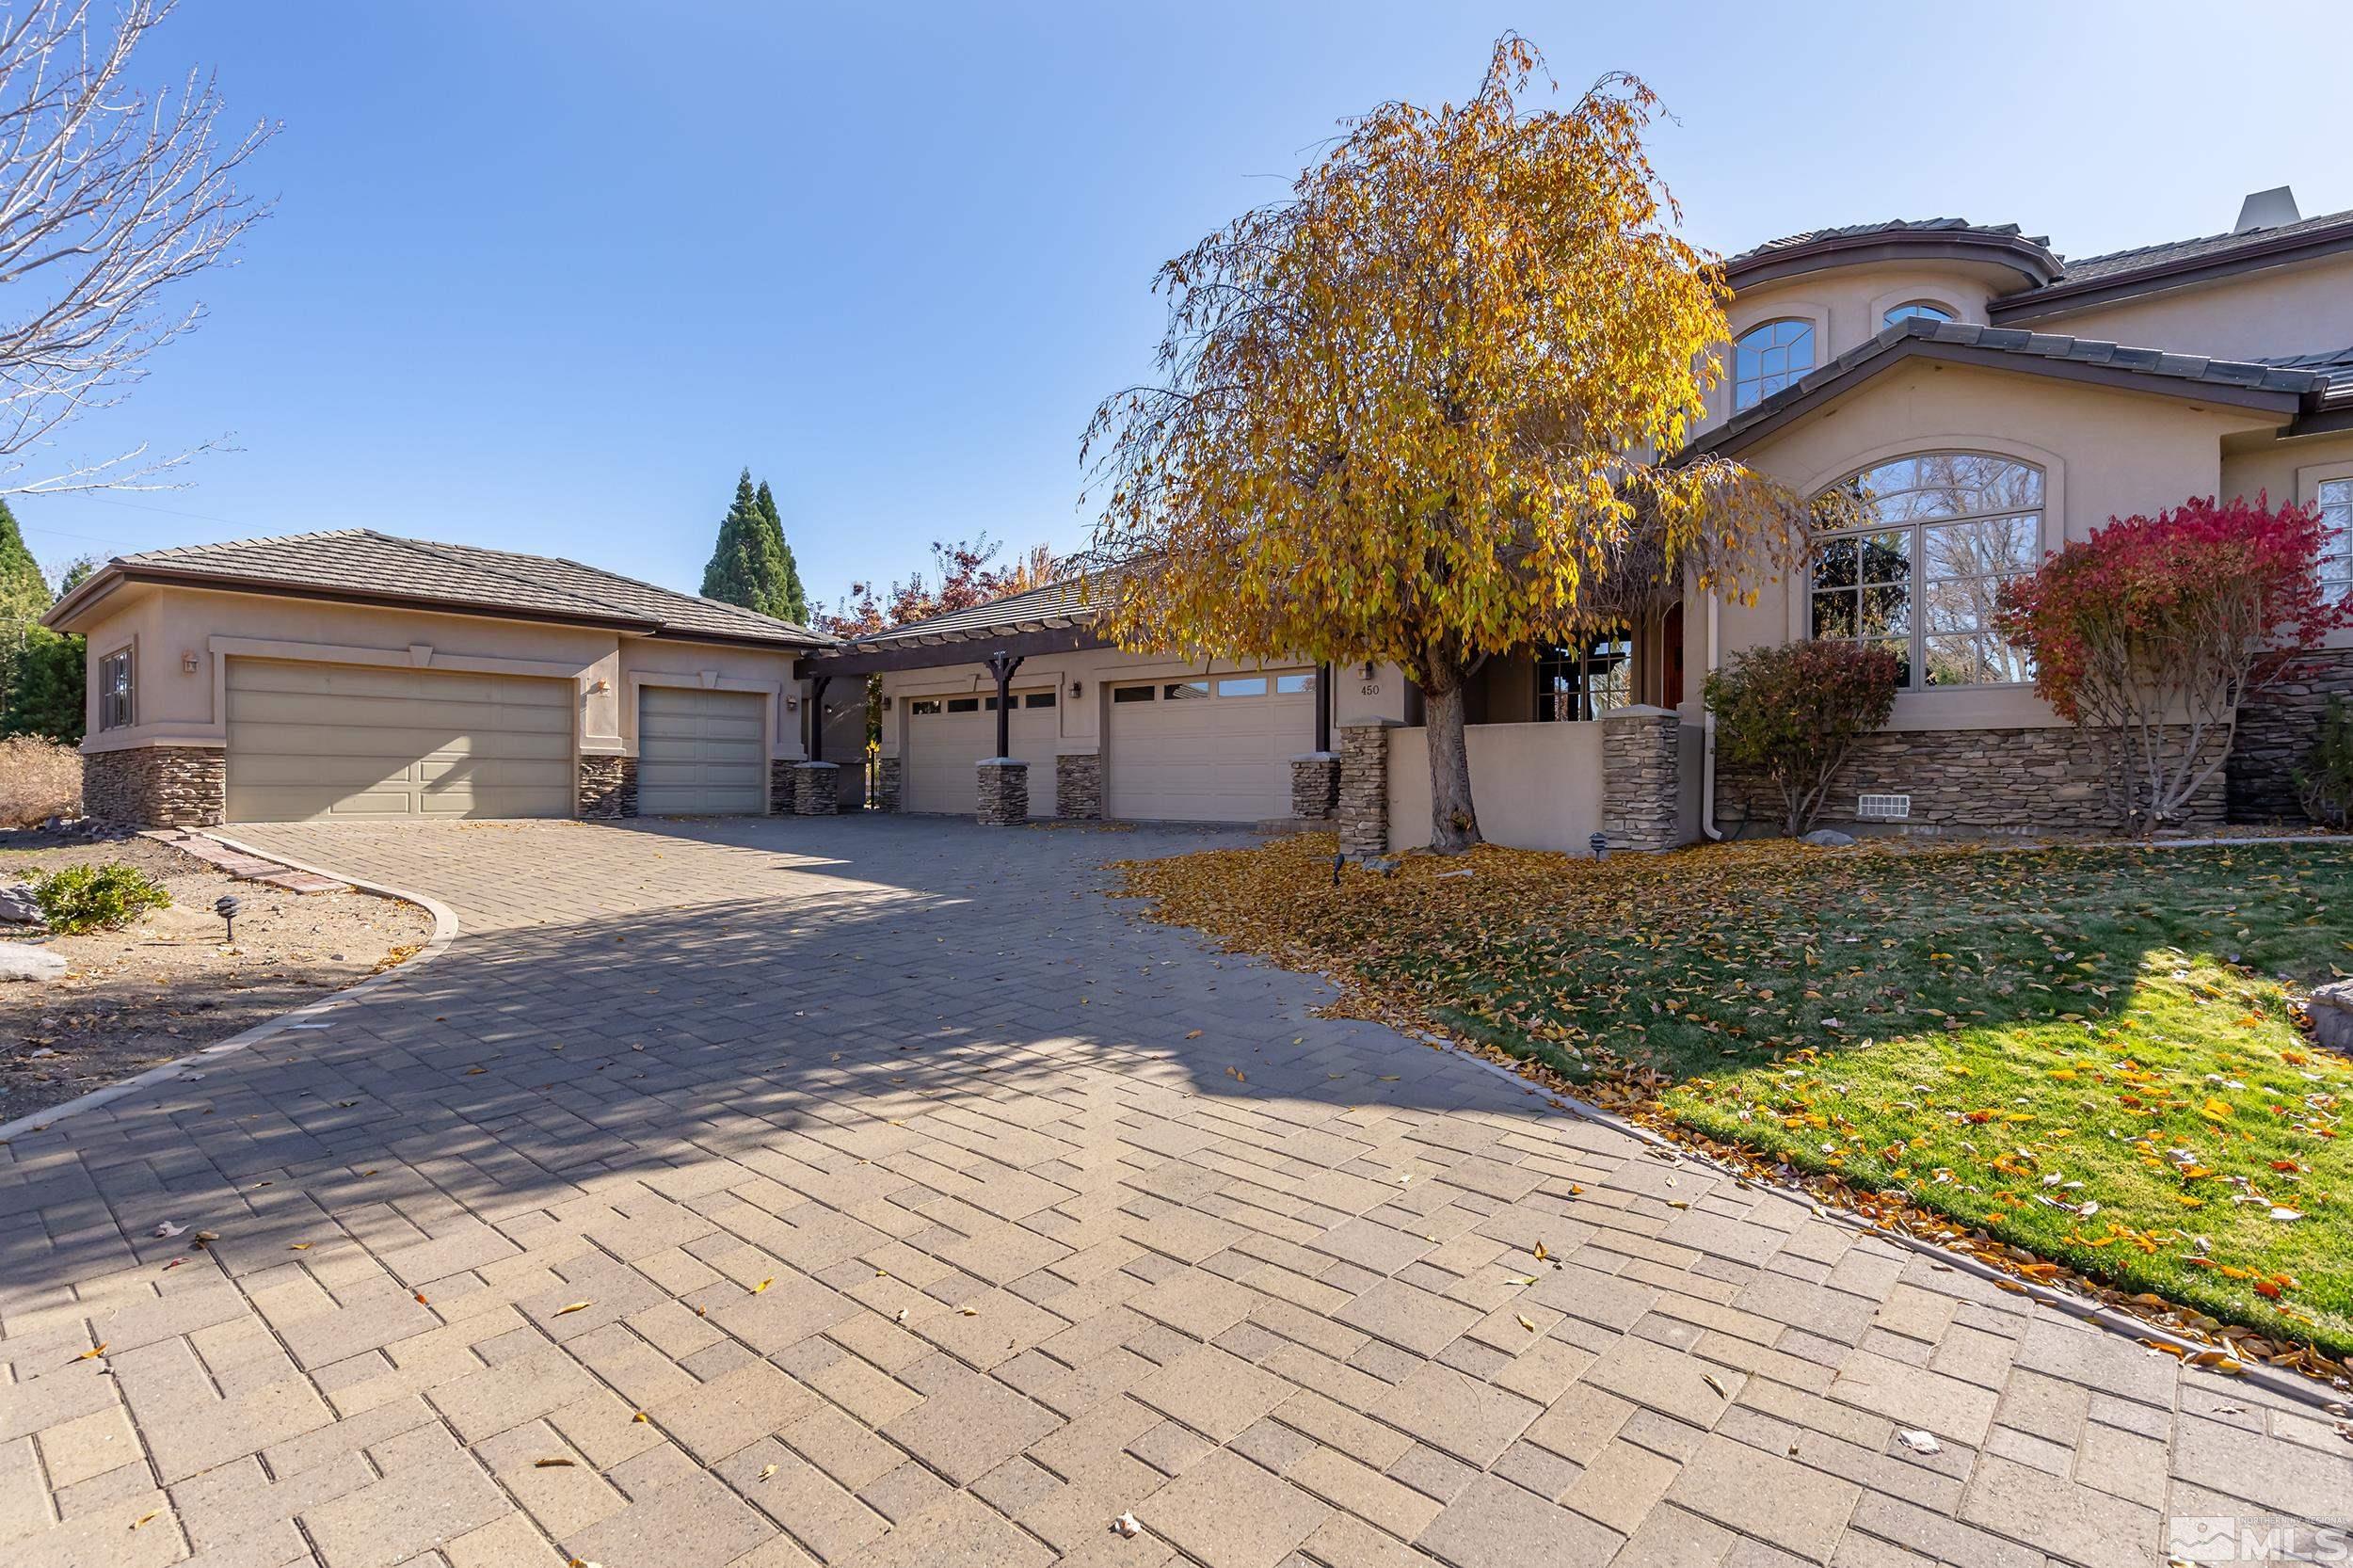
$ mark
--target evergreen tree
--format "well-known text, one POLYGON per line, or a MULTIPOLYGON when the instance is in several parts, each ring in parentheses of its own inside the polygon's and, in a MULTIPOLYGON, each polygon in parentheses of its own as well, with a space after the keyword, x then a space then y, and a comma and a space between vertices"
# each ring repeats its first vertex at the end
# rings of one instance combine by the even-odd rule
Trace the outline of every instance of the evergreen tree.
POLYGON ((702 586, 703 596, 775 616, 789 617, 784 590, 791 563, 783 552, 781 536, 763 514, 747 468, 739 478, 735 497, 722 523, 702 586))
POLYGON ((32 554, 23 541, 20 528, 5 500, 0 498, 0 712, 6 712, 19 678, 31 631, 52 601, 48 586, 32 554))
POLYGON ((78 635, 59 633, 32 623, 16 661, 15 678, 0 718, 0 735, 39 735, 68 744, 77 744, 85 734, 86 671, 84 639, 78 635))
POLYGON ((756 500, 764 521, 782 561, 779 602, 783 607, 770 613, 796 623, 807 624, 808 614, 807 598, 792 552, 785 536, 780 514, 768 483, 763 478, 757 487, 756 500))

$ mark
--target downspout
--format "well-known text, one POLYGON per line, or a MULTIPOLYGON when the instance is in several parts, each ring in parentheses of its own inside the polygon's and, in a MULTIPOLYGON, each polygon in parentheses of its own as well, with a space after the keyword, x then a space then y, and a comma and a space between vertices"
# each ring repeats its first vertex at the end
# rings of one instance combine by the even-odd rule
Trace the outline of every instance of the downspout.
POLYGON ((1333 692, 1332 687, 1334 666, 1328 662, 1318 666, 1315 714, 1315 751, 1321 754, 1330 754, 1332 747, 1333 692))
MULTIPOLYGON (((1705 703, 1703 685, 1704 732, 1703 785, 1703 831, 1711 841, 1722 841, 1723 836, 1715 824, 1716 769, 1716 714, 1705 703)), ((1718 671, 1720 657, 1720 595, 1712 589, 1708 593, 1706 622, 1706 674, 1711 675, 1718 671)))

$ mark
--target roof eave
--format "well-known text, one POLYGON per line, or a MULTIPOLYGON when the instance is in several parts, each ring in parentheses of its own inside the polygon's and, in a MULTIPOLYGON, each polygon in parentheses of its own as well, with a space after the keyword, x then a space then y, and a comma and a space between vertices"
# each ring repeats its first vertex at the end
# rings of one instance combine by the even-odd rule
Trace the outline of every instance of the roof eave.
POLYGON ((1914 232, 1892 232, 1822 238, 1726 263, 1723 271, 1725 281, 1737 291, 1828 268, 1887 262, 1960 261, 2007 265, 2025 279, 2029 289, 2045 285, 2060 275, 2061 264, 2051 251, 2020 236, 1979 234, 1950 231, 1914 232))
POLYGON ((2345 223, 2263 242, 2201 258, 2185 258, 2069 283, 2063 280, 1990 301, 1988 316, 1997 324, 2028 320, 2199 285, 2242 272, 2283 266, 2353 250, 2353 219, 2345 223))
POLYGON ((2116 389, 2277 414, 2284 423, 2313 405, 2314 399, 2306 392, 2240 386, 2156 374, 2122 367, 2020 353, 1906 335, 1840 367, 1817 382, 1803 383, 1749 413, 1757 416, 1743 424, 1740 416, 1688 442, 1676 460, 1704 456, 1730 456, 1750 448, 1897 365, 1916 359, 2045 376, 2116 389))

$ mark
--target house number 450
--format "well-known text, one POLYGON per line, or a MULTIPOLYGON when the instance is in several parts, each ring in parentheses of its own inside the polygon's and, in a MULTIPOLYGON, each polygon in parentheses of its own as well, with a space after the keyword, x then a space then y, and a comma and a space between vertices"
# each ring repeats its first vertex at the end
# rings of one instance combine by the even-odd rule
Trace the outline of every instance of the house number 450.
POLYGON ((1380 695, 1382 691, 1382 684, 1377 681, 1368 681, 1362 683, 1360 687, 1360 695, 1368 696, 1374 696, 1380 695))

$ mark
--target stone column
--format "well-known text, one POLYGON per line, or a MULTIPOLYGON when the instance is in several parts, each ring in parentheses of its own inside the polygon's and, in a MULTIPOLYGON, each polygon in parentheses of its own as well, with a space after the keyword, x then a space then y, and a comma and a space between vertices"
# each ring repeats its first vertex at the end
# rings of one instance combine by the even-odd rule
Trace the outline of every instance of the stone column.
POLYGON ((820 761, 798 761, 792 768, 792 812, 797 816, 835 815, 838 810, 839 764, 820 761))
POLYGON ((1337 769, 1336 809, 1341 852, 1362 859, 1385 854, 1388 847, 1388 731, 1397 727, 1394 721, 1384 720, 1340 728, 1341 746, 1337 769))
POLYGON ((84 755, 84 811, 90 818, 112 824, 140 827, 216 825, 225 816, 225 750, 214 747, 152 745, 90 752, 84 755))
POLYGON ((1013 758, 983 759, 977 765, 978 822, 984 825, 1014 825, 1026 822, 1028 815, 1028 763, 1013 758))
POLYGON ((576 799, 577 818, 585 821, 609 821, 633 818, 637 813, 637 759, 622 755, 601 754, 579 757, 576 799))
POLYGON ((1290 764, 1292 817, 1305 821, 1328 821, 1335 815, 1340 776, 1340 757, 1334 752, 1319 751, 1292 757, 1290 764))
POLYGON ((1056 815, 1062 819, 1094 821, 1103 818, 1103 794, 1100 753, 1064 753, 1056 758, 1056 815))
POLYGON ((902 760, 896 756, 883 756, 878 759, 872 798, 870 804, 872 809, 884 812, 898 812, 901 808, 902 760))
POLYGON ((1635 851, 1658 851, 1676 847, 1679 841, 1678 753, 1680 717, 1671 709, 1635 704, 1615 710, 1603 717, 1604 740, 1603 828, 1614 848, 1635 851))

